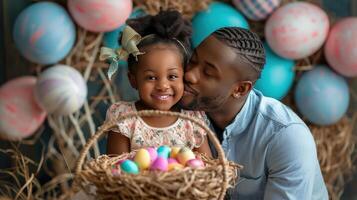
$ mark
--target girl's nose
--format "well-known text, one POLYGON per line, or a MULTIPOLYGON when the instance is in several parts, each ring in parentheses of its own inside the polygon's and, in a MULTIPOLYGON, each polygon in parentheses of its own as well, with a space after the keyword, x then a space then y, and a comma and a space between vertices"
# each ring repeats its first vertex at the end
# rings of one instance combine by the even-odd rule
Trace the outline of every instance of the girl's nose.
POLYGON ((164 79, 160 80, 156 85, 156 89, 164 91, 168 89, 169 89, 170 85, 169 87, 169 83, 168 80, 164 79))

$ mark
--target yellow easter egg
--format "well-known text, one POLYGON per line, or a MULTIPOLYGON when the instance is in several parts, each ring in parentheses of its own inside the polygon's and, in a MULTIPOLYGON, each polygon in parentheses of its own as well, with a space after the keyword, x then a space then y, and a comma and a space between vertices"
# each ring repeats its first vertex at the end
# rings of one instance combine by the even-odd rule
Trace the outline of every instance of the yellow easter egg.
POLYGON ((191 151, 192 150, 186 147, 182 147, 184 148, 181 148, 177 155, 177 160, 181 163, 179 164, 186 165, 187 160, 195 159, 195 154, 191 151))
POLYGON ((145 149, 139 149, 136 154, 134 158, 134 162, 137 164, 140 169, 140 170, 144 170, 148 168, 149 168, 149 167, 151 163, 150 155, 148 151, 145 149))
POLYGON ((185 167, 179 163, 172 163, 168 165, 168 171, 177 170, 183 169, 185 167))
POLYGON ((174 147, 171 148, 170 158, 171 157, 172 158, 176 158, 177 155, 181 148, 179 147, 174 146, 174 147))

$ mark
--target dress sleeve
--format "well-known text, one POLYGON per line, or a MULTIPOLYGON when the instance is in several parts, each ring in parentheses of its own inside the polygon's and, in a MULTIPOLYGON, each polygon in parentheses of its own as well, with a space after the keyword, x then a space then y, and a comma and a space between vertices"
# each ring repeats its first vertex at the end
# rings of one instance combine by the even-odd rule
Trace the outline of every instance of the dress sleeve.
MULTIPOLYGON (((106 118, 105 122, 116 120, 120 115, 126 114, 133 111, 132 105, 128 102, 124 102, 120 101, 111 105, 108 109, 106 114, 106 118)), ((126 119, 121 121, 117 121, 117 126, 110 129, 109 131, 120 133, 125 136, 129 138, 131 138, 134 126, 135 120, 134 118, 129 118, 131 119, 126 119)))
MULTIPOLYGON (((196 123, 192 122, 193 132, 194 143, 194 147, 196 148, 200 147, 203 143, 205 139, 207 134, 205 130, 198 125, 196 123)), ((209 121, 206 115, 203 111, 192 111, 188 113, 197 119, 198 119, 203 122, 203 123, 209 127, 209 121)))

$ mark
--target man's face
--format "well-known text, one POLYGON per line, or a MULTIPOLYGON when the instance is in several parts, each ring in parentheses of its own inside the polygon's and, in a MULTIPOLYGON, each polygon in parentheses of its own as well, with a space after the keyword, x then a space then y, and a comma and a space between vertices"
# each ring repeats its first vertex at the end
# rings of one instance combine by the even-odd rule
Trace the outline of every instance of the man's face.
POLYGON ((227 46, 212 35, 205 40, 196 48, 186 69, 184 78, 185 82, 185 88, 184 95, 180 103, 184 108, 196 110, 202 110, 208 112, 213 112, 221 110, 232 98, 235 83, 239 80, 239 74, 234 66, 237 56, 233 49, 227 46))

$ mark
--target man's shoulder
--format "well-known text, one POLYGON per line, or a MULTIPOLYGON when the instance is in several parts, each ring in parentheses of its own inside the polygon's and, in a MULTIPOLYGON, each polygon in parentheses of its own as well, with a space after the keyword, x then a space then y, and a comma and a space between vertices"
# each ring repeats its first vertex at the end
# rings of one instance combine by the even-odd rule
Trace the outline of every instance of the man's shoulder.
POLYGON ((255 95, 259 100, 259 104, 257 105, 256 112, 258 118, 262 118, 262 120, 268 121, 284 127, 294 124, 300 124, 305 126, 305 124, 299 116, 292 110, 290 108, 279 101, 275 99, 268 97, 263 96, 261 93, 255 91, 255 95))

